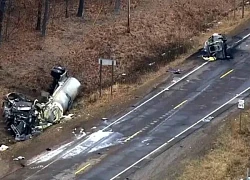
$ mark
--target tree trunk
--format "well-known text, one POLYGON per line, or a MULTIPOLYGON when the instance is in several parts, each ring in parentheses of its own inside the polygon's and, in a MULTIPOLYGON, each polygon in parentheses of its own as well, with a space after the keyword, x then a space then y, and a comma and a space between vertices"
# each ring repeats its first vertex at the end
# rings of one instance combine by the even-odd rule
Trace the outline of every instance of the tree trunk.
POLYGON ((41 28, 41 23, 42 9, 42 1, 40 0, 38 2, 37 17, 37 21, 36 30, 39 30, 40 32, 41 28))
POLYGON ((4 14, 5 12, 6 0, 1 0, 0 3, 0 44, 2 42, 2 38, 3 24, 4 14))
POLYGON ((66 2, 65 16, 67 19, 69 17, 68 12, 69 0, 65 0, 66 2))
POLYGON ((79 4, 77 16, 80 17, 84 16, 83 15, 84 7, 84 0, 79 0, 79 4))
POLYGON ((8 13, 8 17, 7 17, 6 21, 5 34, 4 32, 5 36, 5 41, 7 41, 9 37, 8 31, 10 22, 11 12, 12 4, 12 0, 9 0, 8 3, 8 5, 7 12, 4 13, 8 13))
POLYGON ((121 0, 115 0, 115 12, 118 13, 119 13, 120 10, 121 0))
POLYGON ((45 0, 45 7, 43 20, 42 31, 42 36, 45 37, 46 33, 46 29, 48 20, 49 10, 49 0, 45 0))

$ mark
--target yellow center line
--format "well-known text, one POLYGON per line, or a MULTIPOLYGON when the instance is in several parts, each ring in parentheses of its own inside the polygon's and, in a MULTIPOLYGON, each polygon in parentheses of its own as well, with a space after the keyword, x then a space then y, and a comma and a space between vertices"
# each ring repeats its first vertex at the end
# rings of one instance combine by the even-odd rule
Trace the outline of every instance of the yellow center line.
POLYGON ((84 170, 91 165, 89 162, 88 164, 81 168, 75 172, 75 175, 80 173, 80 172, 84 170))
POLYGON ((124 142, 126 142, 130 140, 136 136, 143 131, 141 130, 137 132, 131 136, 127 138, 124 142))
POLYGON ((234 69, 232 69, 230 70, 221 76, 220 79, 224 78, 226 76, 234 71, 234 69))
POLYGON ((174 109, 177 109, 178 108, 187 102, 187 100, 184 101, 175 107, 174 109))

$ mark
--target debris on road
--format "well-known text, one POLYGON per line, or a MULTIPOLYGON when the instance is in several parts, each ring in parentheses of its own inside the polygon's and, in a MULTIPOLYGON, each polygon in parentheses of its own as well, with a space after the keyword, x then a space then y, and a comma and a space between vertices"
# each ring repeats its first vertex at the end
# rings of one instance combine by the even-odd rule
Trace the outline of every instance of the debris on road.
POLYGON ((215 117, 210 116, 206 118, 202 121, 205 122, 209 122, 215 117))
POLYGON ((10 148, 9 147, 5 145, 1 145, 0 148, 0 150, 1 152, 6 150, 10 148))
POLYGON ((68 76, 68 71, 63 67, 54 67, 51 71, 51 75, 53 78, 53 83, 50 85, 49 92, 42 95, 45 100, 40 102, 37 99, 33 101, 29 99, 22 94, 16 93, 15 92, 7 94, 4 98, 3 107, 3 115, 6 124, 8 128, 14 132, 15 136, 15 140, 19 141, 23 141, 30 138, 34 135, 40 134, 43 130, 53 125, 54 124, 59 123, 63 119, 71 119, 73 115, 64 116, 64 113, 69 110, 72 106, 74 100, 78 94, 81 84, 76 78, 68 76), (46 97, 43 96, 47 93, 46 97))
POLYGON ((171 69, 173 68, 170 69, 166 72, 170 72, 174 74, 181 74, 182 70, 180 69, 171 69))

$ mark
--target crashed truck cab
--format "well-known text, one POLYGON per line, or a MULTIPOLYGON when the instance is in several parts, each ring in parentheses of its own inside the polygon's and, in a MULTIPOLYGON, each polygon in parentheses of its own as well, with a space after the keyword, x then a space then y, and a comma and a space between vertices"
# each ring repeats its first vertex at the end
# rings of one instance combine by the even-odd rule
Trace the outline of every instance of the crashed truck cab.
POLYGON ((227 52, 227 40, 225 36, 221 34, 215 33, 205 42, 203 50, 204 53, 202 57, 203 57, 204 60, 210 61, 214 61, 219 59, 221 60, 225 60, 230 58, 230 57, 227 52))
POLYGON ((78 94, 80 89, 81 84, 76 78, 68 76, 68 72, 65 68, 61 67, 54 67, 51 71, 51 76, 53 77, 53 81, 49 89, 48 95, 44 102, 39 102, 37 99, 33 101, 27 98, 23 95, 18 93, 10 93, 5 96, 3 103, 3 116, 8 129, 12 131, 15 135, 15 139, 19 141, 21 140, 25 140, 36 134, 41 132, 46 128, 56 123, 59 123, 66 111, 68 111, 72 106, 73 102, 78 94))

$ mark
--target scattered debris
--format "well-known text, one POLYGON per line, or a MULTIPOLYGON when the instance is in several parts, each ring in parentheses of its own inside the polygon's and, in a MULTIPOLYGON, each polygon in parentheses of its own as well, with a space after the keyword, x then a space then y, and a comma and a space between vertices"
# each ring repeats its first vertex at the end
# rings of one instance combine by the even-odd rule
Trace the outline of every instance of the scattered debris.
POLYGON ((9 147, 5 145, 1 145, 0 147, 0 151, 4 151, 8 149, 9 149, 9 147))
POLYGON ((82 129, 81 127, 80 134, 84 134, 85 133, 83 127, 82 129))
POLYGON ((77 140, 78 139, 85 136, 86 134, 83 128, 78 128, 80 129, 74 128, 72 132, 75 136, 76 138, 77 136, 77 140))
POLYGON ((177 77, 174 77, 172 81, 172 83, 175 83, 179 81, 181 79, 177 77))
POLYGON ((57 131, 59 131, 64 127, 59 127, 58 126, 57 131))
POLYGON ((74 115, 75 114, 67 114, 69 115, 65 115, 61 117, 61 121, 67 121, 73 119, 74 115))
POLYGON ((150 63, 147 65, 151 66, 155 64, 155 62, 151 62, 153 63, 150 63))
POLYGON ((171 69, 173 68, 170 69, 166 72, 170 72, 174 74, 181 74, 182 70, 178 69, 171 69))
POLYGON ((43 130, 55 124, 60 122, 63 117, 68 117, 72 118, 72 114, 65 116, 62 115, 71 108, 74 100, 78 94, 81 85, 79 81, 73 77, 68 77, 68 72, 65 68, 61 67, 54 67, 51 71, 51 75, 53 78, 53 82, 50 87, 48 93, 42 93, 43 99, 45 99, 45 102, 39 102, 37 99, 33 101, 29 99, 22 94, 16 93, 10 93, 5 96, 3 104, 3 116, 5 120, 7 127, 15 133, 15 139, 18 141, 22 141, 26 140, 30 138, 34 135, 40 134, 43 130))
POLYGON ((17 161, 25 159, 26 158, 22 156, 18 156, 18 157, 13 159, 13 161, 17 161))
POLYGON ((45 167, 42 165, 38 165, 40 166, 30 167, 30 169, 37 169, 45 167))
POLYGON ((209 122, 215 117, 210 116, 204 119, 203 118, 203 122, 209 122))

